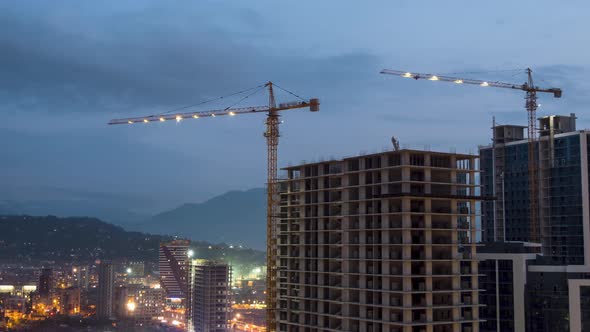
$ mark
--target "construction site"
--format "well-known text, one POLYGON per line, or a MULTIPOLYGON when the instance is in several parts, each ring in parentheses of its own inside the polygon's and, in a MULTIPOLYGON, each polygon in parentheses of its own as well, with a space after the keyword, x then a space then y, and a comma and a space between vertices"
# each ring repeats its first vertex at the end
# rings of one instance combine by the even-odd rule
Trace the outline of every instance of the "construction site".
POLYGON ((572 305, 580 304, 580 295, 562 294, 560 308, 553 317, 543 314, 547 307, 546 294, 538 292, 557 283, 586 285, 588 281, 578 273, 590 272, 589 238, 587 133, 575 129, 576 115, 536 117, 538 93, 546 93, 560 99, 562 92, 560 88, 542 88, 534 85, 532 69, 526 69, 527 81, 522 84, 507 83, 385 69, 380 73, 408 79, 447 82, 452 84, 520 90, 524 92, 528 126, 492 124, 492 145, 480 146, 479 155, 401 149, 396 138, 389 152, 284 167, 286 178, 278 179, 279 111, 306 108, 313 112, 319 111, 319 100, 302 98, 284 88, 280 88, 301 101, 276 104, 272 81, 258 87, 268 90, 268 106, 232 108, 202 112, 172 113, 112 120, 109 124, 133 124, 249 114, 266 113, 267 173, 267 252, 266 317, 267 331, 380 331, 403 332, 542 331, 567 327, 574 331, 587 322, 586 318, 563 323, 572 305), (556 273, 549 285, 543 278, 543 273, 556 273))

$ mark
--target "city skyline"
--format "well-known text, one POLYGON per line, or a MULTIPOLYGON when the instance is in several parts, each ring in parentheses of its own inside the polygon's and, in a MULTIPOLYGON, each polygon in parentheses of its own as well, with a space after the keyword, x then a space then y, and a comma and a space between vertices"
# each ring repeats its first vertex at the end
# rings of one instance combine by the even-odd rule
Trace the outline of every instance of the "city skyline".
MULTIPOLYGON (((187 202, 199 202, 229 190, 264 186, 263 117, 207 119, 201 123, 162 124, 152 128, 110 128, 105 125, 110 118, 158 113, 255 86, 270 79, 304 97, 320 97, 323 110, 312 118, 300 111, 285 114, 278 160, 281 167, 304 160, 355 155, 369 147, 380 150, 394 134, 404 146, 476 152, 477 145, 490 142, 483 129, 490 127, 493 114, 501 123, 527 123, 521 93, 496 91, 479 92, 478 88, 432 87, 433 82, 406 83, 377 73, 384 67, 437 73, 480 72, 533 67, 541 84, 564 88, 563 100, 541 99, 540 115, 580 111, 587 99, 581 92, 588 87, 584 80, 588 68, 579 34, 583 2, 554 6, 548 2, 531 9, 522 4, 430 4, 427 8, 405 3, 357 7, 339 3, 277 5, 265 2, 244 5, 238 2, 189 4, 182 8, 147 2, 132 1, 95 7, 90 5, 3 3, 0 11, 8 31, 0 37, 4 42, 3 73, 0 84, 4 102, 3 145, 8 160, 2 164, 0 182, 9 189, 0 200, 28 197, 76 199, 107 196, 152 213, 187 202), (326 133, 339 128, 343 133, 360 128, 373 128, 359 137, 326 133), (526 34, 538 34, 540 26, 553 26, 532 43, 523 43, 526 34), (408 124, 420 122, 430 135, 420 135, 408 124), (462 138, 452 133, 458 122, 466 128, 462 138), (301 11, 307 19, 291 13, 301 11), (463 24, 446 23, 455 19, 463 24)), ((470 77, 524 83, 524 76, 510 72, 465 74, 470 77)), ((265 104, 262 95, 239 105, 265 104)), ((280 101, 289 101, 288 95, 278 95, 280 101)), ((225 107, 233 101, 211 105, 225 107)), ((579 127, 589 126, 583 118, 579 127)))

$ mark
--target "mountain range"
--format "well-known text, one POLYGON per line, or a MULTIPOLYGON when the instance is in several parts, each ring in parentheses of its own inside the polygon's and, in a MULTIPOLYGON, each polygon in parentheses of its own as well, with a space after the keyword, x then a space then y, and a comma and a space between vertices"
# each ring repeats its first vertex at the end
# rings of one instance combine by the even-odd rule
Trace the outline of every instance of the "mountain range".
MULTIPOLYGON (((142 232, 127 231, 118 226, 107 223, 95 218, 81 217, 60 218, 53 216, 0 215, 0 260, 18 262, 51 260, 56 261, 81 262, 91 262, 97 259, 124 259, 156 262, 158 258, 158 251, 160 243, 169 241, 174 238, 170 236, 155 235, 142 232)), ((249 249, 233 248, 227 246, 193 241, 191 247, 195 253, 195 257, 203 258, 226 259, 239 268, 263 265, 265 260, 264 252, 249 249)))
POLYGON ((202 203, 188 203, 171 210, 157 214, 145 222, 126 226, 129 229, 157 234, 177 235, 197 240, 234 245, 241 245, 250 248, 264 250, 266 238, 266 190, 261 188, 243 191, 231 191, 215 197, 202 203))
POLYGON ((0 195, 0 214, 9 215, 52 215, 60 217, 95 217, 132 231, 147 232, 154 234, 179 236, 198 241, 205 241, 246 247, 263 250, 265 246, 266 220, 266 191, 262 188, 240 191, 230 191, 200 203, 187 203, 170 210, 154 214, 148 212, 158 208, 150 200, 131 196, 99 193, 85 193, 56 188, 36 188, 35 190, 18 188, 7 188, 0 195))

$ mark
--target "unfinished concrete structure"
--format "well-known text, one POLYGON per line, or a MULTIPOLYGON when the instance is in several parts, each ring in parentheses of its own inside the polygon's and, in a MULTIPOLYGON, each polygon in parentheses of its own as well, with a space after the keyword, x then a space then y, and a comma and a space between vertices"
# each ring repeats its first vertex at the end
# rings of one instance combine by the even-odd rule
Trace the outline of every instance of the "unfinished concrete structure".
POLYGON ((278 227, 278 292, 277 331, 398 331, 403 332, 426 331, 479 331, 478 264, 476 257, 476 205, 480 199, 476 193, 477 156, 414 150, 396 150, 382 153, 287 167, 287 178, 281 181, 280 217, 278 227))

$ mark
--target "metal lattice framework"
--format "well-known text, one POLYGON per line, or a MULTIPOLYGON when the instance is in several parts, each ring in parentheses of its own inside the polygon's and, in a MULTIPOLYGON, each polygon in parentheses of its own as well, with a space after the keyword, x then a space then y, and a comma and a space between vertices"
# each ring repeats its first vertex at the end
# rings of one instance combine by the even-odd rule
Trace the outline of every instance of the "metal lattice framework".
POLYGON ((407 71, 384 69, 379 73, 398 76, 405 78, 412 78, 416 80, 425 79, 423 80, 450 82, 457 84, 477 85, 483 87, 494 87, 521 90, 526 92, 526 100, 525 105, 528 115, 528 138, 529 142, 528 151, 528 158, 530 206, 530 242, 539 242, 540 236, 539 232, 538 207, 539 191, 538 186, 538 162, 536 158, 536 152, 537 130, 536 126, 537 92, 552 93, 555 98, 560 98, 563 91, 559 88, 542 88, 534 86, 532 75, 532 70, 527 67, 526 72, 528 80, 522 84, 517 84, 494 81, 487 81, 440 75, 407 72, 407 71))
POLYGON ((319 110, 319 100, 315 98, 305 100, 287 90, 283 90, 301 99, 301 101, 283 103, 276 105, 272 82, 268 82, 263 86, 269 89, 269 105, 237 108, 230 108, 200 112, 186 112, 178 113, 174 112, 138 117, 114 119, 109 121, 108 125, 129 124, 136 124, 158 122, 175 121, 179 122, 186 119, 196 119, 221 116, 234 116, 243 114, 262 113, 267 113, 265 137, 267 144, 267 219, 267 278, 266 282, 267 288, 266 300, 267 306, 267 331, 276 331, 277 283, 277 261, 276 218, 278 214, 278 190, 277 186, 278 170, 278 155, 280 111, 304 108, 310 107, 310 111, 315 112, 319 110))

